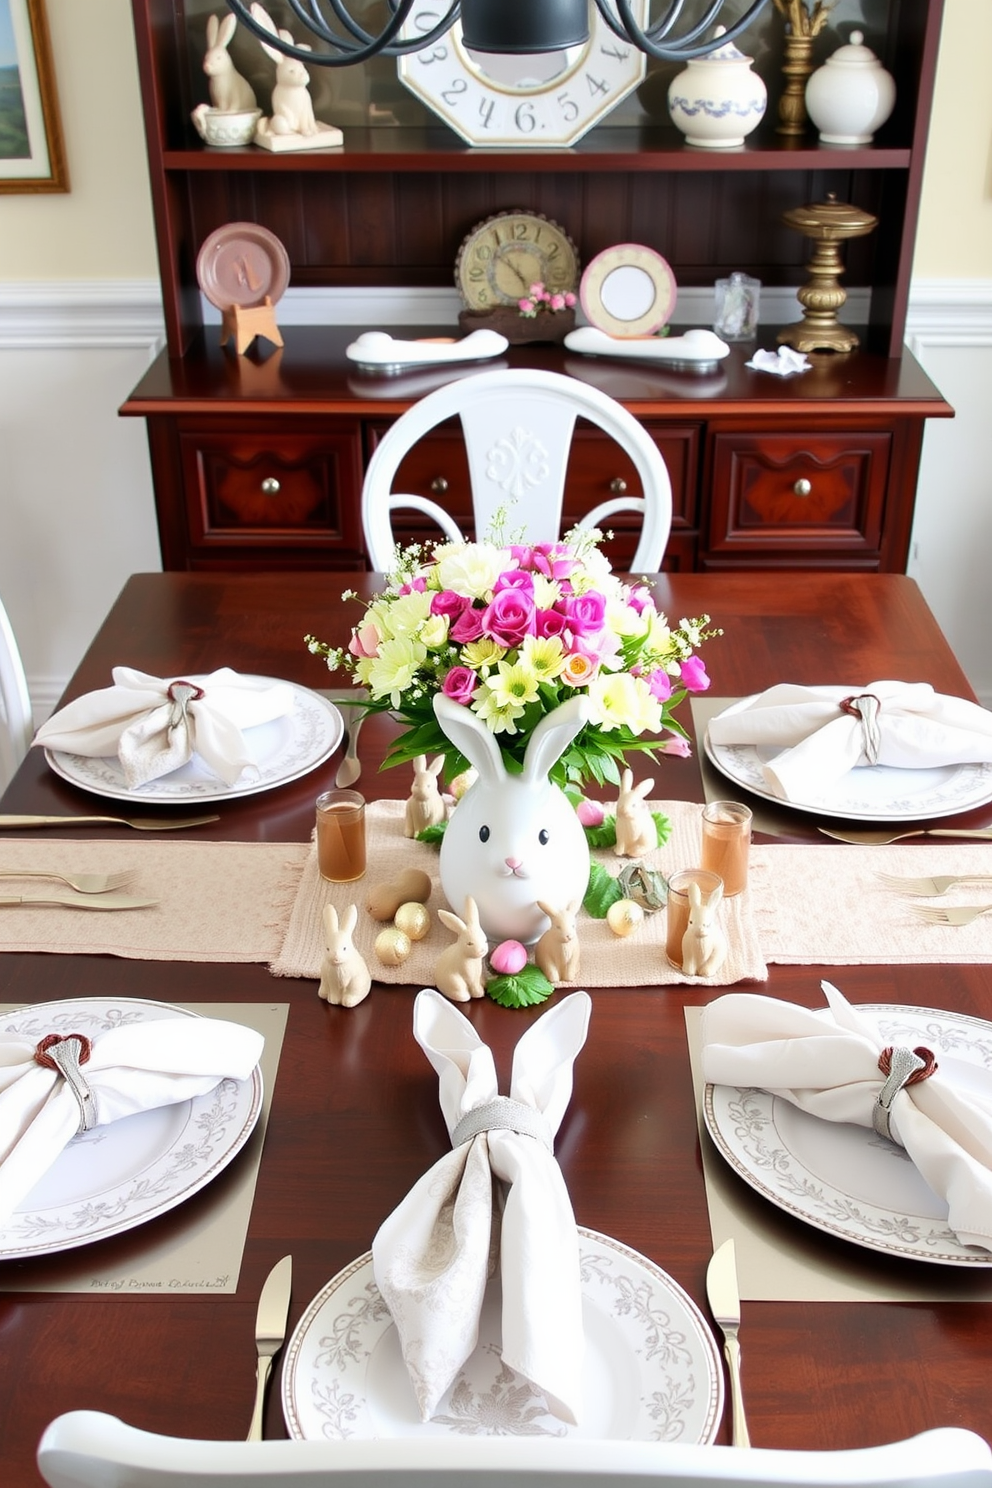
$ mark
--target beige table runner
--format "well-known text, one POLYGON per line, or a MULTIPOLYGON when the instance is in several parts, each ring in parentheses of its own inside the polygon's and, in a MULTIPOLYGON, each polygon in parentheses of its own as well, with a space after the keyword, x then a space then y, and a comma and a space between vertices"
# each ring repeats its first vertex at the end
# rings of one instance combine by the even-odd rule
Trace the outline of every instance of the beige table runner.
POLYGON ((686 1007, 685 1018, 713 1248, 734 1237, 742 1299, 747 1300, 857 1302, 884 1301, 992 1301, 992 1269, 980 1273, 964 1267, 938 1266, 877 1253, 825 1235, 789 1216, 747 1186, 725 1163, 706 1132, 702 1117, 701 1030, 702 1007, 686 1007))
MULTIPOLYGON (((371 803, 367 811, 368 872, 365 879, 354 885, 331 885, 320 878, 313 849, 304 868, 285 941, 270 969, 278 976, 318 978, 325 950, 321 922, 323 904, 331 902, 341 911, 354 901, 361 909, 355 940, 376 982, 432 986, 435 957, 453 939, 438 919, 435 911, 446 904, 438 880, 438 850, 403 836, 404 803, 395 801, 371 803), (391 880, 407 867, 420 867, 434 878, 431 932, 399 967, 385 967, 374 954, 374 939, 382 926, 363 911, 369 883, 391 880)), ((640 930, 626 941, 615 937, 605 922, 581 917, 581 987, 672 985, 687 980, 667 962, 664 949, 665 919, 661 913, 648 916, 640 930)), ((718 977, 698 980, 700 985, 726 985, 740 981, 767 979, 767 968, 761 952, 747 895, 725 901, 723 912, 730 950, 728 960, 718 977)), ((650 809, 669 815, 673 828, 669 842, 648 856, 649 864, 666 874, 699 863, 699 806, 681 802, 653 801, 650 809)), ((610 872, 617 873, 625 861, 609 851, 594 854, 610 872)))
MULTIPOLYGON (((125 1233, 59 1254, 32 1259, 0 1261, 0 1292, 49 1292, 145 1295, 160 1293, 234 1293, 237 1289, 243 1253, 289 1009, 287 1003, 255 1004, 185 1002, 176 1004, 202 1016, 228 1019, 258 1030, 266 1039, 260 1062, 263 1085, 263 1108, 249 1142, 217 1178, 173 1211, 125 1233)), ((0 1011, 12 1011, 15 1004, 4 1004, 0 1011)))
MULTIPOLYGON (((270 961, 279 951, 308 850, 307 844, 126 840, 36 840, 0 835, 0 870, 28 869, 71 873, 133 871, 134 878, 125 891, 160 901, 155 907, 138 910, 103 912, 37 906, 0 908, 0 951, 91 953, 147 960, 241 963, 270 961)), ((34 894, 67 888, 48 879, 1 879, 0 892, 34 894)))

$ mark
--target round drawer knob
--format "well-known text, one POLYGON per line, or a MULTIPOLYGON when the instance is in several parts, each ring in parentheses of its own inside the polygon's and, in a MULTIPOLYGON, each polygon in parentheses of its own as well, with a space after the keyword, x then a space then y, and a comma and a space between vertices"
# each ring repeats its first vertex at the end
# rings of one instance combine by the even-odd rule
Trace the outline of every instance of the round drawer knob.
POLYGON ((811 494, 812 488, 811 482, 805 478, 800 478, 794 483, 793 490, 796 497, 805 498, 811 494))
POLYGON ((430 482, 430 489, 433 494, 438 495, 443 495, 449 490, 449 483, 446 477, 441 476, 437 476, 430 482))
POLYGON ((627 483, 622 477, 615 477, 610 481, 609 486, 610 492, 617 496, 626 494, 627 490, 627 483))
POLYGON ((268 496, 273 496, 279 494, 281 487, 280 481, 273 477, 267 477, 261 481, 261 491, 268 496))

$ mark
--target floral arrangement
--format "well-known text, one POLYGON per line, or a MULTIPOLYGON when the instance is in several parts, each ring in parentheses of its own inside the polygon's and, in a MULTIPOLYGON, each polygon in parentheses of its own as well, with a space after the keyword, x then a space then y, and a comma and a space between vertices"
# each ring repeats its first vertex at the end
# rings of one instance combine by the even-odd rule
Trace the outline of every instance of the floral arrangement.
POLYGON ((553 313, 568 309, 574 309, 578 299, 572 291, 553 292, 546 289, 543 283, 536 282, 529 287, 528 296, 519 299, 517 303, 521 315, 527 318, 536 318, 539 313, 553 313))
MULTIPOLYGON (((619 783, 619 765, 631 750, 688 755, 686 733, 673 714, 688 692, 705 691, 710 681, 696 648, 721 631, 706 630, 708 615, 670 626, 645 583, 622 583, 600 549, 603 533, 577 528, 558 543, 533 546, 487 542, 441 545, 429 554, 418 545, 399 551, 385 590, 368 603, 345 648, 334 648, 310 635, 304 638, 311 652, 324 656, 331 671, 344 667, 369 694, 369 711, 389 711, 407 727, 389 751, 387 766, 429 753, 445 753, 449 778, 466 766, 436 722, 431 699, 439 692, 473 709, 497 738, 508 771, 520 771, 528 737, 540 718, 578 692, 586 696, 591 717, 551 771, 552 779, 576 799, 587 781, 619 783)), ((342 598, 359 599, 352 590, 342 598)))

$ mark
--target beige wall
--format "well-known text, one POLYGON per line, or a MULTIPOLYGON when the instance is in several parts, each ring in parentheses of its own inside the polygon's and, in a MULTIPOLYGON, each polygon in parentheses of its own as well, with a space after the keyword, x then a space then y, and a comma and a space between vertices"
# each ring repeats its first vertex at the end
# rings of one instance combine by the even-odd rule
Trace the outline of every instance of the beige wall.
MULTIPOLYGON (((157 275, 129 0, 47 0, 72 191, 66 196, 0 196, 0 281, 72 279, 151 279, 157 275)), ((989 0, 947 0, 915 268, 917 278, 992 278, 992 91, 983 20, 988 20, 989 0)))

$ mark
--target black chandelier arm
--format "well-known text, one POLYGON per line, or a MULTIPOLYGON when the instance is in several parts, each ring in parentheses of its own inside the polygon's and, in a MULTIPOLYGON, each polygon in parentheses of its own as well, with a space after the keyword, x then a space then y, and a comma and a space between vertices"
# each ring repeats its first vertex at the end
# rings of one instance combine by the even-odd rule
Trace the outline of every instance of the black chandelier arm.
POLYGON ((598 10, 615 35, 632 42, 649 56, 662 61, 690 60, 708 54, 717 47, 731 43, 750 26, 767 4, 769 0, 754 0, 747 12, 719 36, 702 43, 696 40, 713 22, 721 9, 722 0, 715 0, 703 19, 682 36, 666 45, 655 39, 667 35, 681 12, 683 0, 674 0, 663 17, 651 27, 643 30, 635 19, 628 0, 614 0, 616 11, 612 9, 611 0, 595 0, 598 10))
POLYGON ((330 31, 313 3, 311 17, 306 14, 297 0, 289 0, 293 11, 310 31, 336 48, 336 54, 313 51, 306 47, 287 42, 264 27, 252 16, 244 0, 226 0, 228 8, 258 40, 301 62, 326 67, 341 67, 359 64, 377 55, 398 56, 424 49, 445 34, 460 14, 460 0, 453 0, 447 13, 432 30, 406 42, 393 41, 412 9, 415 0, 390 0, 394 13, 378 36, 369 36, 344 11, 339 0, 329 1, 342 23, 363 44, 359 45, 330 31))

